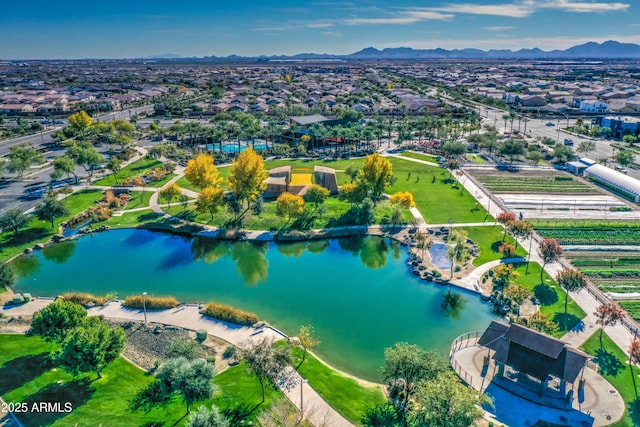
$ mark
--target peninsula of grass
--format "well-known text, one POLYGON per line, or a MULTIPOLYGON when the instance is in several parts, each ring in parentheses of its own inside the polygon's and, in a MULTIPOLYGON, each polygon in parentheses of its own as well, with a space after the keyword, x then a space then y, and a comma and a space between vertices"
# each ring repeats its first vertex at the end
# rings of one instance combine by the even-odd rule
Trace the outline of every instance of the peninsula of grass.
POLYGON ((117 183, 113 173, 93 183, 94 185, 107 186, 111 186, 116 185, 127 179, 143 175, 150 171, 163 165, 161 161, 153 159, 146 156, 128 165, 120 170, 117 175, 117 183))
MULTIPOLYGON (((385 398, 380 387, 365 387, 353 379, 345 376, 333 370, 318 360, 313 354, 307 353, 304 363, 297 370, 303 378, 309 381, 309 385, 334 409, 353 424, 360 426, 363 417, 370 408, 385 402, 385 398)), ((297 366, 302 356, 302 349, 295 347, 291 347, 294 358, 294 366, 297 366)))
MULTIPOLYGON (((472 261, 473 266, 479 266, 487 262, 497 260, 504 257, 499 251, 499 247, 503 243, 502 238, 504 234, 504 230, 501 226, 495 225, 490 225, 486 226, 466 227, 462 228, 468 233, 468 238, 477 243, 481 254, 472 261)), ((518 245, 516 256, 521 257, 527 257, 527 252, 522 246, 518 245)), ((514 245, 516 240, 511 236, 507 234, 505 241, 514 245)))
POLYGON ((439 162, 435 156, 430 155, 426 154, 407 151, 406 151, 401 154, 404 157, 406 157, 433 163, 437 165, 439 162))
POLYGON ((555 337, 560 337, 577 325, 586 314, 578 304, 569 296, 567 308, 567 314, 564 313, 565 290, 560 287, 554 279, 545 272, 543 274, 543 282, 540 284, 540 274, 542 267, 537 262, 530 262, 528 272, 526 273, 526 263, 517 265, 515 270, 519 273, 519 277, 513 280, 513 283, 520 285, 531 291, 541 302, 540 311, 546 314, 559 325, 559 329, 554 334, 555 337))
POLYGON ((130 194, 130 198, 127 204, 124 208, 124 210, 127 210, 141 208, 149 206, 150 199, 153 194, 153 191, 132 191, 130 194))
POLYGON ((391 194, 401 191, 408 191, 412 193, 417 207, 425 219, 427 223, 434 224, 464 223, 473 222, 493 221, 492 217, 486 211, 461 184, 457 183, 448 170, 439 167, 427 165, 412 161, 389 157, 393 167, 393 174, 398 178, 387 192, 391 194))
MULTIPOLYGON (((599 339, 599 331, 596 331, 580 348, 587 353, 595 357, 594 361, 600 365, 599 373, 617 389, 625 403, 625 412, 623 416, 619 421, 612 425, 612 427, 632 427, 638 424, 633 422, 640 416, 640 409, 634 388, 634 385, 628 363, 628 357, 626 353, 616 345, 605 332, 602 336, 602 346, 599 339)), ((638 367, 634 367, 634 374, 637 376, 640 371, 638 367)))
MULTIPOLYGON (((112 362, 102 373, 104 378, 96 379, 95 374, 73 376, 51 362, 48 356, 50 351, 59 349, 58 345, 46 342, 37 336, 13 335, 0 335, 0 395, 8 402, 25 402, 30 405, 35 402, 71 402, 74 410, 70 413, 44 412, 31 412, 16 415, 24 425, 49 425, 53 426, 86 425, 88 420, 93 420, 98 424, 114 426, 135 425, 172 425, 180 420, 186 409, 182 399, 175 397, 164 406, 156 407, 148 412, 141 411, 133 412, 129 409, 129 403, 134 396, 153 381, 153 377, 121 357, 112 362)), ((216 404, 221 411, 237 415, 235 421, 244 416, 261 401, 261 389, 257 380, 249 375, 243 363, 216 375, 214 382, 218 387, 218 392, 211 399, 195 404, 194 408, 216 404)), ((279 390, 267 387, 265 402, 247 417, 247 421, 255 421, 260 412, 270 407, 275 401, 284 397, 279 390)), ((187 419, 182 419, 179 425, 185 425, 187 419)))
POLYGON ((72 194, 65 198, 64 201, 70 212, 68 216, 54 221, 54 230, 49 222, 41 221, 33 216, 27 227, 18 232, 15 236, 13 232, 5 232, 0 235, 0 260, 4 261, 22 253, 24 249, 33 247, 37 243, 45 243, 49 241, 52 235, 56 234, 60 223, 67 221, 75 215, 94 205, 99 200, 102 198, 102 190, 92 189, 85 189, 72 194))
POLYGON ((149 209, 145 209, 145 210, 133 212, 126 212, 119 216, 113 216, 108 220, 99 224, 101 225, 106 225, 112 228, 129 228, 142 226, 150 224, 161 220, 161 215, 149 209))

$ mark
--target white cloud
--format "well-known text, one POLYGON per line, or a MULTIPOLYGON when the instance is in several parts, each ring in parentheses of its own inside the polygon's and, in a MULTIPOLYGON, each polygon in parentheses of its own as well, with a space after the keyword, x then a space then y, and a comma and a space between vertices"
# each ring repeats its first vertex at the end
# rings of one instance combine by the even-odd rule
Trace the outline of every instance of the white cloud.
POLYGON ((423 10, 428 10, 442 12, 482 15, 503 16, 517 18, 523 18, 528 16, 533 12, 533 8, 527 3, 509 4, 481 5, 469 3, 463 4, 450 4, 445 6, 439 7, 423 8, 423 10))
POLYGON ((322 35, 333 37, 341 37, 344 35, 340 32, 334 31, 326 31, 321 33, 324 34, 322 35))
POLYGON ((335 26, 335 24, 334 23, 324 22, 319 22, 315 23, 311 23, 305 24, 305 27, 310 28, 327 28, 335 26))
POLYGON ((488 26, 483 28, 490 31, 498 32, 511 30, 516 28, 512 26, 488 26))
POLYGON ((344 20, 345 25, 386 24, 392 24, 401 25, 414 23, 427 20, 449 20, 455 16, 452 14, 445 14, 437 12, 421 10, 416 10, 414 11, 408 11, 402 12, 398 15, 389 17, 377 18, 361 18, 357 17, 344 20))
POLYGON ((572 0, 545 0, 539 4, 539 7, 550 9, 557 9, 569 12, 586 13, 600 13, 622 11, 626 11, 631 5, 617 2, 612 3, 606 2, 576 2, 572 0))

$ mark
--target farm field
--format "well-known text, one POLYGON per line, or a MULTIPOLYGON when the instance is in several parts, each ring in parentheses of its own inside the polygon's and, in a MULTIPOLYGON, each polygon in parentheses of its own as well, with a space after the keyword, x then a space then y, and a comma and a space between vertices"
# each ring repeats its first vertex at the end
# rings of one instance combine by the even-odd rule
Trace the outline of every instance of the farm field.
POLYGON ((486 188, 493 192, 519 192, 542 193, 592 193, 599 192, 597 188, 583 181, 568 174, 555 171, 522 171, 514 172, 491 170, 469 170, 486 188))
POLYGON ((638 245, 640 241, 640 222, 636 221, 562 221, 534 220, 532 222, 537 232, 544 238, 555 238, 562 245, 638 245))

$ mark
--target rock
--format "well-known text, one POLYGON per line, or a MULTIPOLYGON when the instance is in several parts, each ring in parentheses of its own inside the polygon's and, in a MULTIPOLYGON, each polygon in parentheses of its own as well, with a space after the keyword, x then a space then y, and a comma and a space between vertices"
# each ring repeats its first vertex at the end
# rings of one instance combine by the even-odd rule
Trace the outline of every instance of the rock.
POLYGON ((201 342, 205 340, 206 340, 208 333, 207 331, 203 329, 200 329, 196 331, 196 340, 200 341, 201 342))
POLYGON ((45 247, 43 243, 36 243, 38 244, 34 245, 34 250, 41 250, 45 248, 43 247, 45 247))
POLYGON ((31 254, 33 250, 30 248, 25 248, 23 252, 25 253, 23 254, 31 254))
POLYGON ((266 326, 266 322, 262 321, 258 321, 251 326, 256 329, 260 329, 266 326))

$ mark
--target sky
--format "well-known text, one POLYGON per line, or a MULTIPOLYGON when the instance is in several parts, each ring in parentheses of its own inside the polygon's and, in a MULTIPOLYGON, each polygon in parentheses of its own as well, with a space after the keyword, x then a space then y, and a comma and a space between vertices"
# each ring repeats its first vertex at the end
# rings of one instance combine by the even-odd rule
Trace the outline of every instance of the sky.
POLYGON ((0 59, 115 58, 144 57, 171 53, 183 56, 227 56, 233 54, 248 56, 312 53, 348 54, 371 46, 380 49, 389 47, 438 48, 518 49, 522 48, 563 49, 590 41, 614 40, 640 44, 640 0, 466 0, 458 1, 436 0, 310 0, 202 0, 128 0, 92 1, 64 0, 52 1, 32 0, 28 1, 2 0, 0 11, 0 59))

